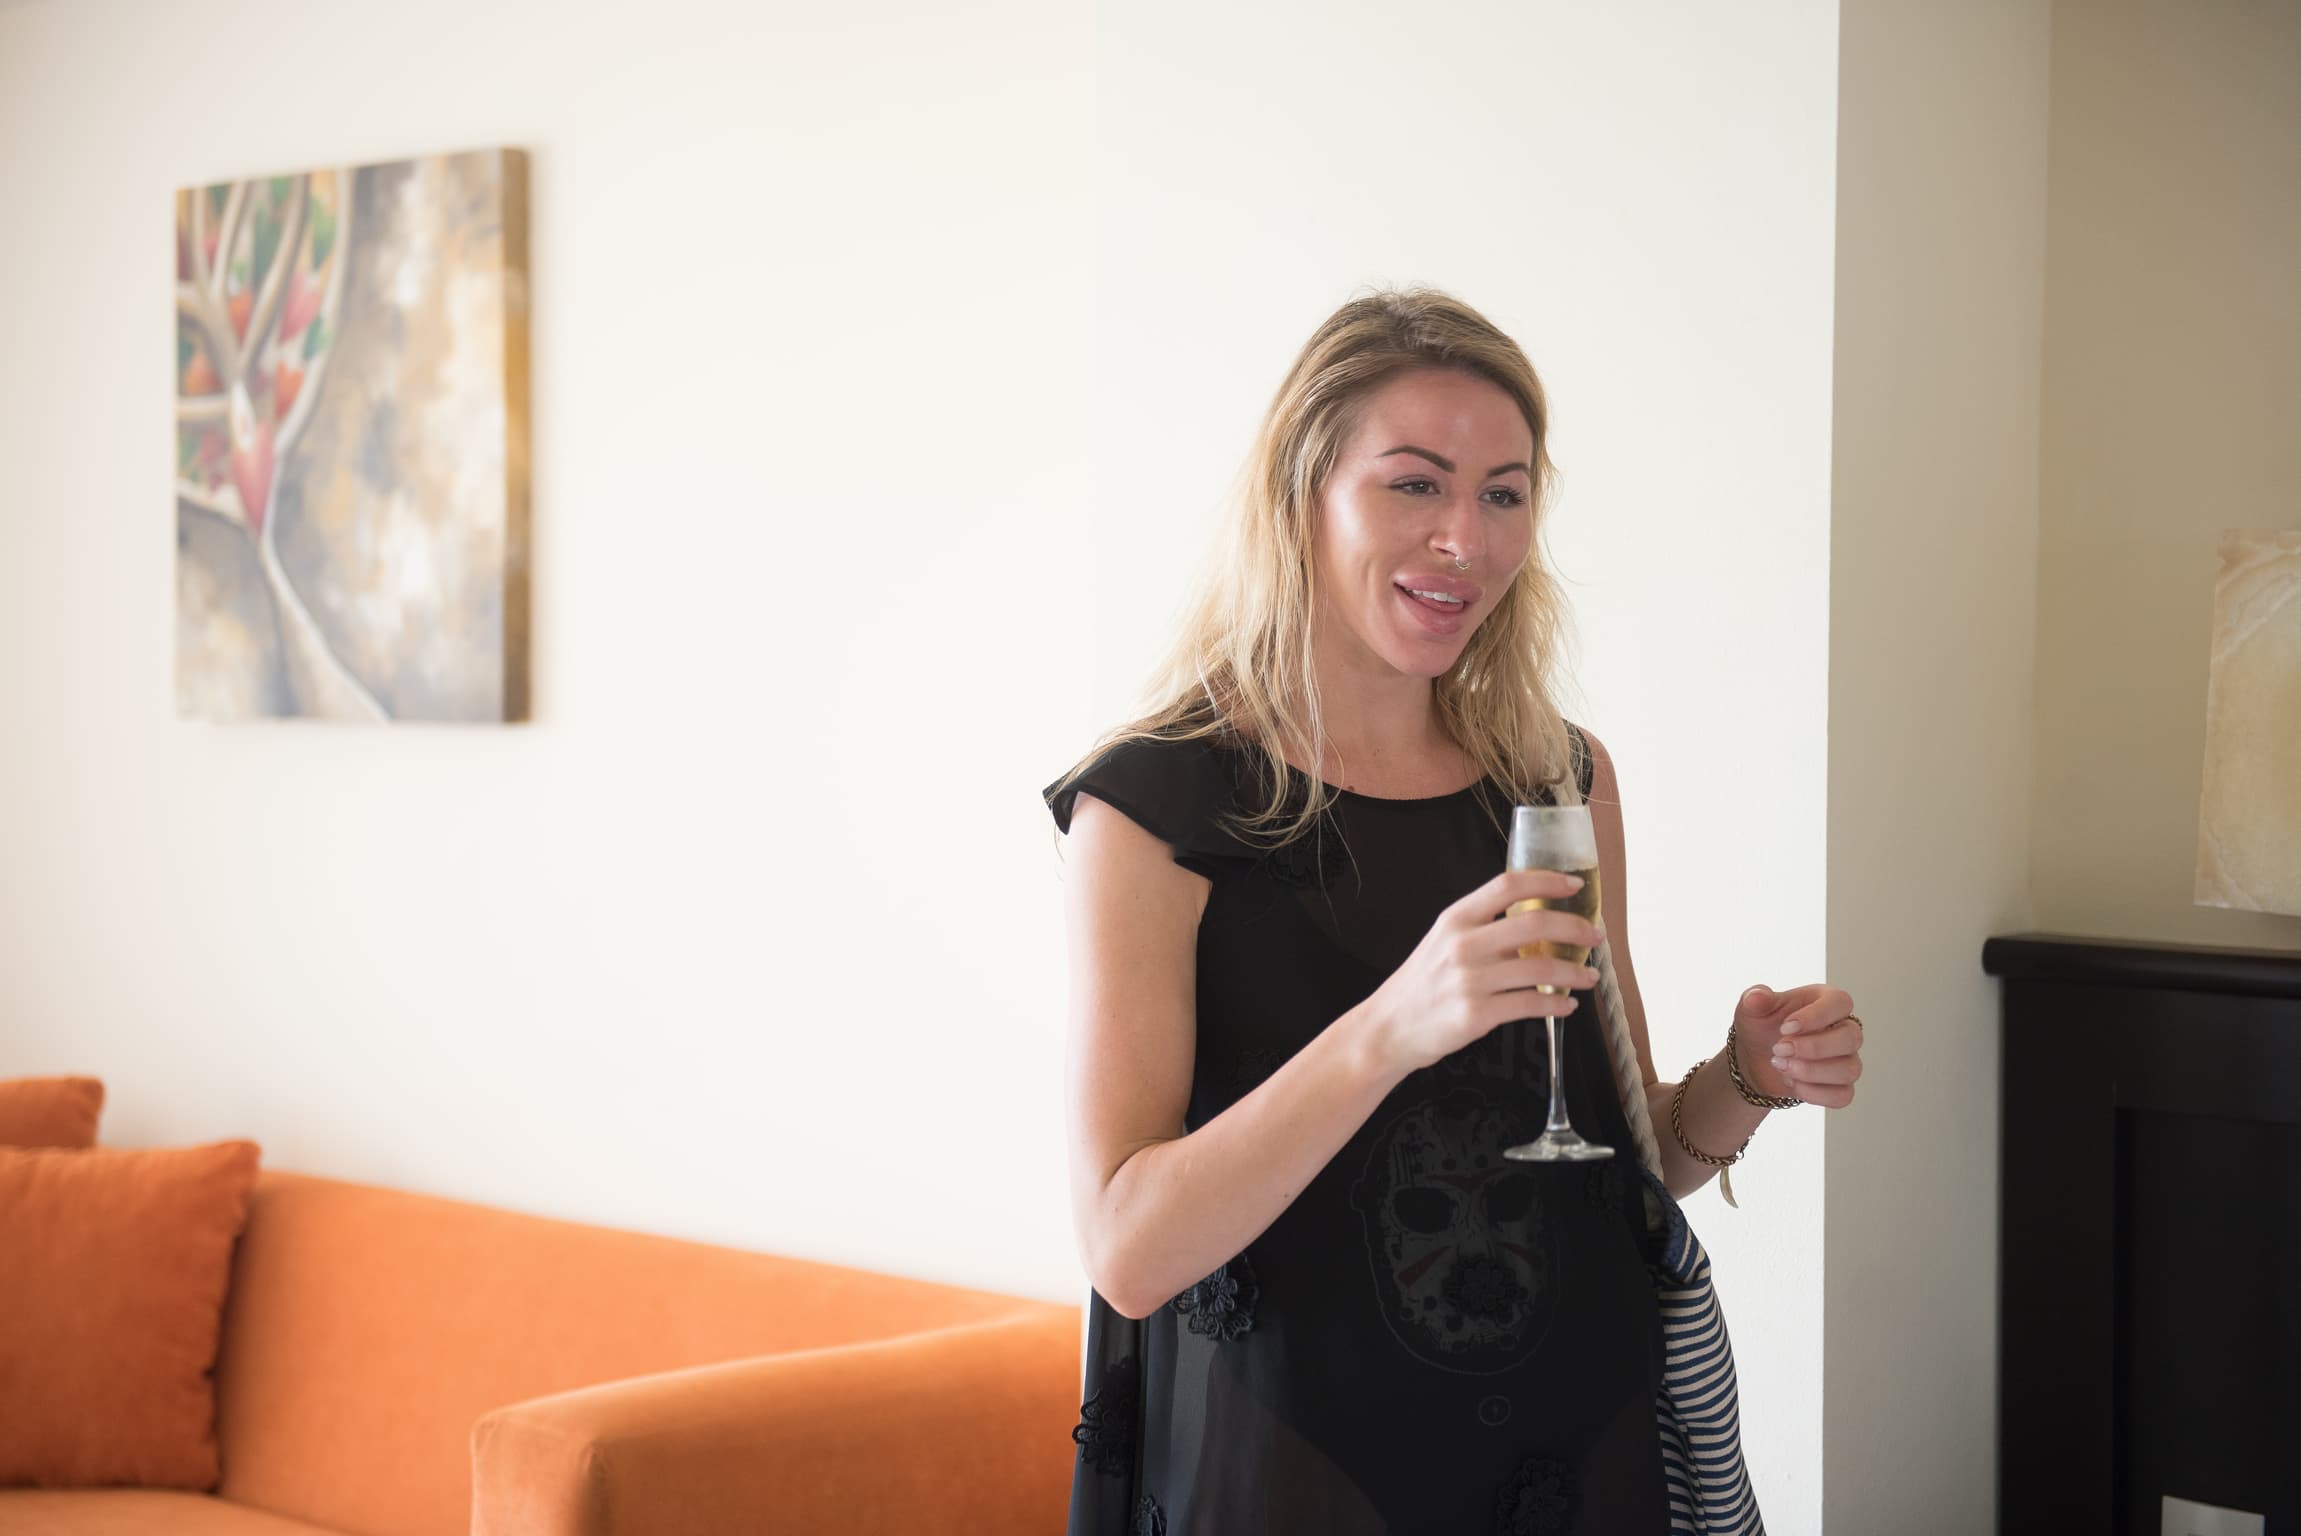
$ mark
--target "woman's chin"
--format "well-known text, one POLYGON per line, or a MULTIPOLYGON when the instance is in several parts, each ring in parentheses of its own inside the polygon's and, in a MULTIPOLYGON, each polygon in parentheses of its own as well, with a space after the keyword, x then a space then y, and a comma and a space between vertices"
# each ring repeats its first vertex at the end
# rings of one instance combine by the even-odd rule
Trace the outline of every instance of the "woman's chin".
POLYGON ((1394 643, 1384 649, 1383 658, 1392 668, 1402 674, 1434 680, 1443 677, 1453 670, 1465 647, 1459 639, 1440 645, 1425 640, 1418 642, 1394 643))

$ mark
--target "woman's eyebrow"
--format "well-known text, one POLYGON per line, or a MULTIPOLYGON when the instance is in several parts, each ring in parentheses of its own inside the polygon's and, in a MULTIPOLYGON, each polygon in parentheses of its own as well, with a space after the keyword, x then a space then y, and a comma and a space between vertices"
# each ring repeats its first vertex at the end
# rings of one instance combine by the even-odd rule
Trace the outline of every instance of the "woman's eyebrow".
MULTIPOLYGON (((1385 457, 1403 453, 1414 454, 1423 457, 1449 473, 1454 473, 1456 466, 1453 461, 1432 451, 1412 445, 1401 445, 1376 456, 1385 457)), ((1487 478, 1493 478, 1514 471, 1530 472, 1529 466, 1524 461, 1513 461, 1489 470, 1487 478)))

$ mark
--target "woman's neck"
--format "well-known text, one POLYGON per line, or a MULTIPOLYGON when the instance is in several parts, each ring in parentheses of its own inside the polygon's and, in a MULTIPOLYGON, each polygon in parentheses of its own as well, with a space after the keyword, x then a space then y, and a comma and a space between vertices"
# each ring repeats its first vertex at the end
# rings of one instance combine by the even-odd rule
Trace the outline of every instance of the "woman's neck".
POLYGON ((1419 798, 1458 790, 1471 775, 1469 759, 1441 726, 1428 679, 1400 678, 1396 689, 1384 688, 1381 698, 1345 691, 1339 695, 1322 690, 1321 705, 1325 758, 1315 775, 1321 780, 1355 792, 1389 798, 1419 798))

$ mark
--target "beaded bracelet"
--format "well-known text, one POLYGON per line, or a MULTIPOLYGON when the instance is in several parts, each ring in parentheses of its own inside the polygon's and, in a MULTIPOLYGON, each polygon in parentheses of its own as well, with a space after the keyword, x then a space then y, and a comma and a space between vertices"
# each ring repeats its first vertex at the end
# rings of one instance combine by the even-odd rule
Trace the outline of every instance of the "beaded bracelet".
POLYGON ((1753 1106, 1769 1109, 1783 1109, 1801 1106, 1806 1102, 1797 1096, 1776 1096, 1757 1093, 1748 1085, 1740 1065, 1735 1025, 1730 1022, 1727 1054, 1732 1082, 1744 1101, 1753 1106))

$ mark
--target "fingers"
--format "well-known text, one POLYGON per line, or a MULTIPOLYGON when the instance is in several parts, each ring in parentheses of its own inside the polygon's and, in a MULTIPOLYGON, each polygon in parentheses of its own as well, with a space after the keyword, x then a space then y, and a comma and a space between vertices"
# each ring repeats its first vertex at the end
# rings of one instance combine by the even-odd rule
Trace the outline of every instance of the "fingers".
POLYGON ((1477 1016, 1488 1029, 1512 1021, 1569 1016, 1579 1007, 1580 1000, 1570 993, 1540 991, 1528 988, 1495 992, 1477 1007, 1477 1016))
POLYGON ((1828 1031, 1824 1035, 1792 1041, 1783 1039, 1776 1047, 1772 1065, 1798 1098, 1828 1108, 1843 1108, 1854 1102, 1855 1084, 1862 1074, 1862 1062, 1851 1041, 1857 1030, 1850 1027, 1828 1031), (1817 1054, 1817 1048, 1830 1047, 1828 1054, 1817 1054))
POLYGON ((1796 1093, 1809 1104, 1832 1109, 1848 1107, 1853 1103, 1856 1091, 1852 1085, 1808 1085, 1801 1084, 1796 1093))
POLYGON ((1850 994, 1841 989, 1819 986, 1811 986, 1776 995, 1794 1009, 1782 1024, 1780 1032, 1786 1036, 1816 1033, 1850 1017, 1854 1008, 1850 994))
POLYGON ((1535 910, 1510 914, 1473 932, 1471 941, 1484 954, 1516 954, 1536 944, 1550 944, 1566 950, 1591 951, 1603 941, 1603 933, 1593 922, 1569 911, 1535 910))
POLYGON ((1822 1060, 1777 1062, 1777 1071, 1795 1087, 1801 1097, 1806 1086, 1838 1086, 1849 1087, 1861 1078, 1862 1064, 1858 1056, 1841 1056, 1822 1060))
POLYGON ((1852 1021, 1842 1021, 1817 1031, 1811 1031, 1791 1037, 1786 1030, 1783 1037, 1776 1045, 1774 1055, 1777 1062, 1787 1059, 1814 1060, 1858 1054, 1862 1043, 1861 1027, 1852 1021))
POLYGON ((1862 1069, 1863 1026, 1852 1014, 1853 1000, 1842 988, 1815 986, 1776 995, 1785 1002, 1796 999, 1781 1025, 1770 1064, 1800 1098, 1825 1107, 1840 1108, 1851 1104, 1862 1069))
POLYGON ((1598 974, 1594 968, 1569 960, 1538 953, 1507 959, 1491 972, 1495 989, 1507 991, 1548 985, 1572 991, 1597 986, 1598 974))
POLYGON ((1538 870, 1505 871, 1455 904, 1455 910, 1478 921, 1486 921, 1519 902, 1536 899, 1561 900, 1572 896, 1583 887, 1580 878, 1556 871, 1538 870))

